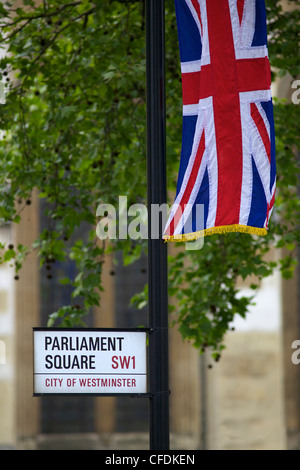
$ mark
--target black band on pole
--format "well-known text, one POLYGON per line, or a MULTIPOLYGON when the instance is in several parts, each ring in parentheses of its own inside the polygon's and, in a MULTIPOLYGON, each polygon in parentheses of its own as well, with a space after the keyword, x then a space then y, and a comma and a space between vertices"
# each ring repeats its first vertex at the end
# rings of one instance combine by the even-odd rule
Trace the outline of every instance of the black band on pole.
POLYGON ((163 227, 160 227, 159 238, 151 238, 151 208, 154 203, 160 205, 166 203, 166 159, 165 124, 165 31, 165 7, 164 0, 146 0, 146 54, 147 86, 147 173, 148 195, 148 262, 149 326, 151 333, 149 337, 149 386, 151 395, 150 402, 150 449, 155 450, 169 450, 169 396, 168 361, 168 318, 167 245, 162 239, 163 227))

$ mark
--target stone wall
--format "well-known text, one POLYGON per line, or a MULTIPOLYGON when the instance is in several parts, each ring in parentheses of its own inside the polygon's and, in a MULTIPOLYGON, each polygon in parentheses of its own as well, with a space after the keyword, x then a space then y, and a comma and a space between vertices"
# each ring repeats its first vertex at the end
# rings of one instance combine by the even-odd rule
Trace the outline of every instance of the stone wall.
POLYGON ((280 333, 274 332, 249 331, 247 332, 232 332, 227 335, 226 343, 227 347, 220 362, 211 369, 207 375, 209 424, 207 431, 208 449, 237 450, 282 450, 286 448, 285 436, 281 341, 280 333))

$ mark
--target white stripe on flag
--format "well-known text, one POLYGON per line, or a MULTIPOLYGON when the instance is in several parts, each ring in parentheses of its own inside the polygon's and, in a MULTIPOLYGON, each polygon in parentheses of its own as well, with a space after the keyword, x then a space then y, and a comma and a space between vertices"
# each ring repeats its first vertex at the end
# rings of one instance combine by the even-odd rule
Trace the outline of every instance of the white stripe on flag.
POLYGON ((270 89, 268 90, 262 90, 246 92, 240 92, 239 94, 241 103, 242 102, 256 102, 269 101, 271 98, 271 91, 270 89))
MULTIPOLYGON (((198 193, 203 180, 204 175, 207 164, 207 160, 206 156, 207 152, 205 149, 204 152, 195 183, 192 190, 188 203, 184 207, 182 216, 174 232, 175 235, 181 234, 183 232, 183 228, 188 220, 196 199, 198 193)), ((186 233, 186 228, 185 231, 186 233)))
POLYGON ((205 107, 206 123, 206 146, 208 154, 207 157, 208 163, 207 170, 208 168, 209 190, 209 201, 208 214, 206 226, 208 228, 214 227, 215 225, 217 207, 218 189, 218 165, 216 145, 216 140, 214 118, 213 106, 212 101, 212 97, 210 97, 210 106, 205 107))
POLYGON ((202 50, 201 63, 202 65, 206 65, 210 63, 210 49, 209 45, 208 28, 207 13, 206 4, 206 0, 199 0, 200 10, 202 21, 203 30, 202 43, 202 50))
POLYGON ((199 72, 201 69, 201 60, 194 60, 196 61, 191 61, 181 62, 181 72, 184 73, 188 73, 199 72))
POLYGON ((198 115, 198 111, 199 107, 198 103, 194 104, 188 105, 183 105, 183 116, 187 116, 198 115))
POLYGON ((244 9, 242 21, 241 26, 241 31, 240 35, 241 39, 241 47, 251 47, 253 40, 255 30, 256 10, 256 2, 252 0, 245 0, 244 5, 244 9))
POLYGON ((190 177, 193 166, 197 153, 201 137, 204 130, 203 115, 198 115, 194 137, 194 139, 190 158, 189 159, 182 182, 178 195, 175 199, 173 207, 170 213, 168 221, 166 227, 166 232, 174 216, 184 194, 190 177))
POLYGON ((250 127, 251 133, 251 141, 252 153, 256 166, 258 172, 263 186, 267 202, 269 203, 271 199, 270 182, 270 164, 268 156, 264 145, 258 130, 252 118, 250 121, 251 123, 250 127))
POLYGON ((247 48, 236 49, 236 58, 239 59, 244 59, 251 58, 249 59, 269 57, 268 56, 268 51, 266 47, 267 46, 259 46, 255 47, 247 48))
POLYGON ((247 225, 251 208, 252 196, 253 183, 252 172, 252 159, 250 149, 250 133, 249 131, 251 115, 250 114, 250 104, 244 102, 240 104, 241 114, 242 136, 243 162, 243 167, 241 195, 239 223, 243 225, 247 225))

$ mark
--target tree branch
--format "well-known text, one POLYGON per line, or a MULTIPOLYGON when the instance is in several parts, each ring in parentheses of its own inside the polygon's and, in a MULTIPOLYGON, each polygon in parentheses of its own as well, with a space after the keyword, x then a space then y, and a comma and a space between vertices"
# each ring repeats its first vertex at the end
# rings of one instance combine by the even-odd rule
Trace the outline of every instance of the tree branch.
POLYGON ((36 63, 39 59, 54 42, 59 35, 60 34, 71 25, 71 22, 75 21, 85 16, 87 17, 90 14, 95 10, 95 7, 92 8, 74 18, 71 18, 69 23, 57 31, 52 38, 49 43, 45 45, 38 55, 33 61, 31 64, 32 65, 36 63))
POLYGON ((80 2, 82 1, 75 1, 77 2, 73 2, 66 4, 65 4, 60 8, 59 9, 49 13, 45 13, 37 15, 32 15, 24 16, 20 17, 13 22, 1 25, 2 29, 9 27, 11 27, 20 22, 26 20, 30 21, 36 19, 55 16, 57 15, 67 8, 76 6, 82 3, 80 2))

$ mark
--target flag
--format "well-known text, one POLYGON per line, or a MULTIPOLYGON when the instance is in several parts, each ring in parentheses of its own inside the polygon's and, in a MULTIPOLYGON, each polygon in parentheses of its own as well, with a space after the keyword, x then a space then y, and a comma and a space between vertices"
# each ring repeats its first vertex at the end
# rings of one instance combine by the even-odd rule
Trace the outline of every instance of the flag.
POLYGON ((275 197, 276 181, 275 144, 273 110, 271 91, 271 76, 267 45, 266 10, 264 0, 175 0, 181 66, 183 111, 182 132, 182 145, 176 195, 163 235, 164 240, 192 240, 202 236, 216 233, 241 232, 259 235, 266 235, 275 197))

